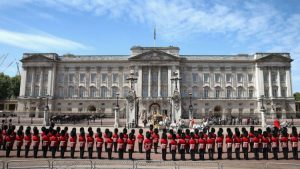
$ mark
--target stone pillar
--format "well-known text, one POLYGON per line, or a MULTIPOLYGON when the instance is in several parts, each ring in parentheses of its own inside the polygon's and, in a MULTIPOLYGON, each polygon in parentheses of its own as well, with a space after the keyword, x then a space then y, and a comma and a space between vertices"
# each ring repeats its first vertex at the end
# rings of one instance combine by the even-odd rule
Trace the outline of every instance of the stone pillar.
POLYGON ((172 71, 171 67, 168 67, 168 97, 171 97, 173 93, 172 94, 172 90, 173 92, 171 79, 172 77, 172 71))
POLYGON ((43 82, 43 71, 44 71, 41 67, 40 75, 39 80, 40 78, 39 83, 39 96, 42 96, 43 82))
POLYGON ((25 96, 26 90, 27 76, 27 68, 23 68, 21 76, 20 92, 19 96, 20 95, 21 96, 25 96))
POLYGON ((158 97, 161 97, 161 67, 158 67, 158 97))
POLYGON ((137 85, 138 85, 137 88, 137 95, 140 97, 142 97, 142 82, 143 78, 142 80, 142 75, 143 71, 142 73, 142 68, 140 65, 138 68, 138 72, 137 85))
POLYGON ((256 79, 255 77, 256 83, 256 97, 260 97, 261 95, 265 95, 264 90, 264 84, 263 69, 260 67, 256 66, 256 79))
POLYGON ((280 74, 280 70, 278 67, 277 74, 277 84, 278 88, 277 95, 278 97, 282 97, 281 91, 281 87, 280 74))
POLYGON ((115 117, 114 128, 118 128, 119 126, 119 108, 120 107, 116 106, 114 111, 115 115, 115 117))
POLYGON ((35 82, 35 70, 36 72, 35 67, 32 72, 31 86, 31 89, 30 96, 34 97, 32 96, 34 96, 34 92, 35 84, 34 86, 35 82))
POLYGON ((51 96, 54 96, 54 93, 53 95, 51 88, 52 90, 52 79, 53 81, 52 77, 53 78, 52 74, 52 70, 51 67, 48 71, 48 77, 47 90, 47 94, 51 96))
POLYGON ((287 94, 287 97, 293 97, 292 89, 291 76, 290 67, 288 67, 288 69, 287 67, 285 71, 286 73, 286 82, 287 92, 286 90, 287 94))
POLYGON ((269 67, 268 74, 269 90, 269 97, 272 98, 273 97, 272 88, 272 84, 271 71, 271 67, 269 67))
POLYGON ((149 67, 148 80, 148 97, 151 97, 151 68, 149 65, 148 69, 149 67))
POLYGON ((261 124, 262 128, 265 128, 266 126, 266 122, 265 113, 265 109, 260 109, 261 115, 261 124))
POLYGON ((47 106, 44 110, 43 124, 43 126, 49 126, 49 109, 47 106))

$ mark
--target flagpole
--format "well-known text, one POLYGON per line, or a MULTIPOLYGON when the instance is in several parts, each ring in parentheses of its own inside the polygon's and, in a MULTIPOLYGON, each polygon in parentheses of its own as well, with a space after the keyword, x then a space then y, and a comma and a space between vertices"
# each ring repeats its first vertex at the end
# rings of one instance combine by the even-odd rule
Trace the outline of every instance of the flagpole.
POLYGON ((154 28, 154 47, 156 47, 156 25, 154 28))

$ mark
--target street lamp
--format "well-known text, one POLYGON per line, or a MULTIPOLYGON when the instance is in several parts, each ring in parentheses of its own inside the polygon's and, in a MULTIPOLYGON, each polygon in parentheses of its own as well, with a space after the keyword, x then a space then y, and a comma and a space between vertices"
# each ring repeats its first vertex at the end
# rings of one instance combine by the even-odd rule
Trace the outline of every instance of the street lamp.
POLYGON ((192 115, 193 110, 192 101, 192 93, 189 93, 190 102, 189 109, 189 119, 191 120, 193 117, 193 113, 192 115))
POLYGON ((119 107, 118 101, 119 97, 119 93, 116 93, 117 102, 116 103, 116 107, 119 107))
POLYGON ((115 120, 114 127, 117 128, 119 127, 119 105, 118 101, 119 97, 119 93, 116 93, 116 98, 117 98, 116 102, 115 113, 115 120))
POLYGON ((266 123, 265 112, 265 108, 263 104, 264 96, 265 95, 261 95, 260 97, 261 103, 261 110, 260 108, 261 115, 262 127, 266 127, 266 123))
POLYGON ((126 79, 126 80, 130 81, 130 85, 132 92, 134 89, 133 88, 133 84, 137 79, 138 78, 134 77, 134 72, 135 71, 131 70, 130 75, 130 77, 126 79))
POLYGON ((264 95, 262 95, 260 96, 261 102, 261 110, 264 110, 265 109, 263 101, 264 101, 264 95))
MULTIPOLYGON (((50 95, 47 94, 46 97, 46 106, 44 108, 44 114, 43 125, 48 126, 49 124, 49 106, 48 102, 49 104, 49 99, 50 95)), ((45 98, 44 96, 43 98, 45 98)))

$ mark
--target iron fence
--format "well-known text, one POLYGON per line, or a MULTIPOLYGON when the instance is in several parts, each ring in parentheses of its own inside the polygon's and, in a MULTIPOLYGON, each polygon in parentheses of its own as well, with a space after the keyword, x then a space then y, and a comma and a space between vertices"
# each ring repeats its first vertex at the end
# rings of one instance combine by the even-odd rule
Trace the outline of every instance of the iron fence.
POLYGON ((266 164, 266 169, 298 169, 300 168, 300 164, 299 163, 295 164, 297 163, 273 163, 271 162, 266 164))
POLYGON ((93 162, 90 160, 54 160, 51 162, 52 166, 51 164, 52 169, 93 169, 93 162))
POLYGON ((6 164, 7 168, 5 169, 50 169, 50 162, 47 160, 37 160, 31 159, 33 160, 16 160, 8 161, 6 164))

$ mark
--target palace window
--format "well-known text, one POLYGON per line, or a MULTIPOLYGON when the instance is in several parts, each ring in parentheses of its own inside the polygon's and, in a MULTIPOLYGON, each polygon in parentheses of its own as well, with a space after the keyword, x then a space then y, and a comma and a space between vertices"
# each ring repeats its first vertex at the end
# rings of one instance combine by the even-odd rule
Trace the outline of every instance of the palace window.
POLYGON ((114 86, 113 88, 112 86, 112 97, 115 98, 116 98, 118 92, 118 88, 114 86))
POLYGON ((230 87, 229 86, 226 90, 226 98, 231 98, 232 96, 232 88, 230 87))
POLYGON ((192 97, 197 98, 198 96, 198 87, 194 86, 192 89, 192 97))
POLYGON ((104 73, 102 75, 102 83, 106 83, 107 81, 107 75, 108 74, 104 73))
POLYGON ((207 83, 209 82, 209 74, 207 73, 205 73, 203 77, 204 77, 204 82, 207 83))
POLYGON ((95 98, 96 96, 97 91, 96 87, 90 87, 90 96, 91 98, 95 98))
POLYGON ((238 87, 237 92, 237 98, 242 98, 243 96, 243 88, 242 87, 238 87))
POLYGON ((263 74, 264 81, 265 83, 269 81, 268 79, 269 77, 268 71, 264 71, 263 74))
POLYGON ((30 83, 32 80, 32 74, 31 73, 27 73, 27 80, 26 78, 27 83, 30 83))
POLYGON ((268 99, 269 95, 269 88, 267 87, 265 87, 264 91, 265 97, 267 97, 268 99))
POLYGON ((46 83, 48 82, 48 73, 44 73, 43 76, 43 82, 46 83))
POLYGON ((123 95, 125 99, 127 96, 128 96, 130 88, 128 87, 124 87, 123 90, 123 95))
POLYGON ((72 73, 70 74, 69 75, 69 83, 74 83, 74 74, 72 73))
POLYGON ((220 81, 220 74, 215 74, 215 82, 216 82, 220 83, 221 79, 220 81))
POLYGON ((58 96, 59 98, 63 98, 64 96, 64 88, 63 87, 59 87, 58 90, 58 96))
POLYGON ((209 89, 210 88, 206 87, 205 86, 203 96, 204 98, 208 98, 209 96, 209 89))
POLYGON ((34 97, 40 96, 39 95, 39 86, 35 86, 34 89, 34 97))
POLYGON ((253 82, 253 75, 252 74, 248 74, 248 82, 253 82))
POLYGON ((226 82, 230 83, 231 81, 232 83, 232 75, 230 74, 226 74, 226 82))
POLYGON ((82 73, 80 75, 80 83, 84 83, 85 81, 85 75, 86 74, 82 73))
POLYGON ((239 83, 243 82, 243 74, 238 74, 237 76, 237 80, 239 83))
POLYGON ((113 83, 118 83, 118 74, 117 73, 113 73, 112 75, 113 83))
POLYGON ((278 97, 278 91, 277 87, 273 86, 272 89, 272 93, 273 97, 278 97))
POLYGON ((96 73, 92 73, 91 76, 91 83, 96 83, 96 73))
POLYGON ((73 97, 74 95, 74 87, 72 86, 71 85, 68 89, 68 97, 73 97))
POLYGON ((220 98, 220 88, 218 87, 216 88, 215 89, 215 98, 220 98))
POLYGON ((85 97, 85 88, 81 86, 80 88, 79 86, 79 97, 81 98, 85 97))
POLYGON ((35 82, 40 82, 40 75, 41 74, 37 73, 35 75, 35 82))
POLYGON ((198 80, 198 74, 196 73, 192 73, 192 79, 195 84, 198 80))
POLYGON ((285 83, 286 81, 286 76, 285 72, 280 72, 280 81, 281 83, 285 83))
POLYGON ((107 88, 104 86, 102 86, 101 89, 101 98, 106 98, 107 96, 107 88))
POLYGON ((249 88, 248 92, 248 96, 249 98, 253 98, 253 94, 254 92, 252 88, 249 88))
POLYGON ((286 97, 287 96, 286 92, 286 88, 284 87, 281 88, 281 93, 282 97, 286 97))
POLYGON ((63 83, 64 79, 64 74, 59 74, 58 77, 58 81, 59 83, 63 83))
POLYGON ((276 82, 277 82, 277 72, 272 72, 271 75, 271 79, 273 83, 276 82))

